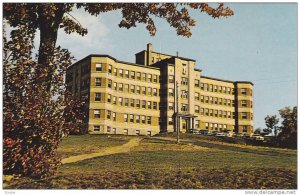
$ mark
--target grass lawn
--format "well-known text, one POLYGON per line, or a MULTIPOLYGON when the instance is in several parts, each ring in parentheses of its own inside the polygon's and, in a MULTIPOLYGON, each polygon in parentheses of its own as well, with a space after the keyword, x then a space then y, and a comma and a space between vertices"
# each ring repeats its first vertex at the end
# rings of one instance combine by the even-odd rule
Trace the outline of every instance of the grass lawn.
MULTIPOLYGON (((175 189, 181 188, 190 189, 194 188, 217 189, 261 189, 265 188, 270 189, 293 189, 297 188, 297 152, 295 150, 249 146, 238 144, 231 144, 225 143, 219 140, 206 140, 203 137, 199 138, 194 136, 190 138, 193 144, 189 143, 182 143, 178 145, 171 141, 167 141, 151 139, 146 139, 142 140, 141 144, 128 153, 123 153, 99 157, 61 166, 56 175, 50 178, 34 181, 25 178, 18 181, 12 182, 9 188, 25 188, 33 189, 38 188, 43 189, 47 188, 56 189, 76 189, 131 188, 148 189, 152 188, 175 189)), ((124 143, 133 137, 125 136, 108 137, 106 136, 84 135, 71 137, 62 144, 59 150, 60 154, 66 154, 65 148, 76 150, 80 147, 87 148, 92 147, 105 147, 124 143)))

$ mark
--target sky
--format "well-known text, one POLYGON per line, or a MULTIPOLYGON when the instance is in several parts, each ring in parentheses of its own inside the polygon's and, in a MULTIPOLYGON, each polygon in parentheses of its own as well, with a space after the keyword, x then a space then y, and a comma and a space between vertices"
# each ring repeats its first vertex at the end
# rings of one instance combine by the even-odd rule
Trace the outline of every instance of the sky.
POLYGON ((92 16, 82 10, 76 10, 71 13, 84 27, 88 28, 88 35, 83 37, 76 34, 67 35, 60 29, 57 44, 69 49, 76 59, 79 60, 90 54, 107 54, 122 61, 135 62, 135 53, 145 49, 147 43, 152 43, 154 51, 175 55, 179 51, 179 56, 196 59, 196 68, 202 69, 202 75, 235 81, 250 81, 254 83, 254 128, 265 127, 264 117, 268 115, 278 115, 278 110, 287 106, 297 106, 297 3, 224 3, 234 11, 234 16, 228 18, 214 19, 198 11, 191 11, 192 17, 197 21, 196 26, 192 28, 193 37, 187 38, 178 36, 175 29, 162 19, 154 19, 158 30, 155 36, 151 37, 143 24, 129 30, 117 27, 121 19, 121 15, 118 11, 102 14, 98 17, 92 16))

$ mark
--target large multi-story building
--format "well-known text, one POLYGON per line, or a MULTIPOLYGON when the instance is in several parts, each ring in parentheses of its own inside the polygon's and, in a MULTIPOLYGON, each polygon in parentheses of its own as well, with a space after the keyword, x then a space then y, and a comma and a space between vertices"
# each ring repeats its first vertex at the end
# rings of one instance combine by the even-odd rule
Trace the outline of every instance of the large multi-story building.
POLYGON ((211 77, 203 76, 201 70, 195 68, 195 60, 182 57, 169 55, 152 51, 152 45, 148 44, 147 49, 136 54, 136 63, 123 62, 108 55, 90 55, 84 58, 73 65, 67 70, 66 79, 67 87, 73 94, 75 98, 88 97, 87 105, 88 115, 84 128, 91 134, 115 134, 138 135, 152 135, 162 132, 173 132, 175 129, 175 119, 179 117, 178 123, 181 131, 185 132, 189 129, 226 130, 230 130, 239 133, 249 134, 253 132, 253 83, 246 81, 229 81, 211 77))

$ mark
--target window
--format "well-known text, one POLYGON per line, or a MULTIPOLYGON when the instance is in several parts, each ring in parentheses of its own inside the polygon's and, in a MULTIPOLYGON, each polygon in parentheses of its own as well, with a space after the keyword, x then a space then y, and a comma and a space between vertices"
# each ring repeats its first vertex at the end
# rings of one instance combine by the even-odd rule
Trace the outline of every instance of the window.
POLYGON ((110 133, 111 131, 111 127, 109 126, 107 126, 107 133, 110 133))
POLYGON ((247 113, 246 112, 243 112, 241 113, 242 119, 247 119, 247 113))
POLYGON ((214 85, 214 92, 217 92, 218 90, 218 86, 216 85, 214 85))
POLYGON ((140 116, 138 115, 136 115, 135 119, 136 117, 136 123, 140 123, 140 116))
POLYGON ((241 94, 243 95, 247 95, 246 89, 244 88, 241 89, 241 94))
POLYGON ((147 104, 148 109, 151 109, 151 101, 148 101, 147 104))
POLYGON ((116 96, 113 96, 113 104, 116 104, 116 96))
POLYGON ((95 85, 97 86, 101 86, 101 78, 95 78, 95 85))
POLYGON ((222 105, 222 98, 219 98, 219 105, 222 105))
POLYGON ((200 109, 199 111, 200 107, 196 105, 195 108, 195 112, 198 113, 199 113, 200 109))
POLYGON ((223 102, 226 107, 227 104, 227 99, 223 99, 223 102))
POLYGON ((124 114, 124 122, 128 122, 128 114, 124 114))
POLYGON ((145 116, 141 116, 141 120, 143 124, 147 123, 145 121, 145 116))
POLYGON ((138 99, 136 99, 136 107, 139 108, 140 108, 140 100, 138 99))
POLYGON ((151 96, 152 94, 152 88, 150 87, 148 87, 148 95, 151 96))
POLYGON ((227 105, 230 106, 231 106, 231 100, 229 98, 227 101, 227 105))
POLYGON ((209 85, 205 83, 204 85, 204 89, 205 91, 209 91, 209 85))
POLYGON ((183 77, 182 78, 181 84, 184 85, 188 85, 188 79, 189 78, 183 77))
POLYGON ((108 81, 108 88, 111 88, 112 86, 112 80, 110 78, 108 81))
POLYGON ((195 127, 196 129, 200 128, 200 122, 201 121, 197 120, 195 122, 195 127))
POLYGON ((109 93, 107 97, 107 102, 110 103, 111 103, 111 95, 109 93))
POLYGON ((94 127, 94 131, 100 131, 100 126, 99 125, 95 125, 94 127))
POLYGON ((213 124, 211 122, 209 125, 211 130, 213 130, 213 124))
POLYGON ((117 84, 118 83, 114 82, 114 90, 117 90, 117 84))
POLYGON ((125 92, 129 92, 129 84, 125 84, 125 92))
POLYGON ((223 125, 221 124, 219 124, 219 129, 222 130, 223 129, 223 125))
POLYGON ((107 113, 107 119, 111 119, 111 111, 108 110, 107 113))
POLYGON ((235 119, 235 112, 232 112, 232 118, 235 119))
POLYGON ((146 106, 146 101, 144 100, 142 100, 142 108, 144 108, 145 110, 146 106))
POLYGON ((125 70, 125 77, 128 78, 129 78, 129 70, 125 70))
POLYGON ((112 131, 113 134, 116 134, 116 128, 113 128, 112 131))
POLYGON ((187 74, 187 70, 186 72, 187 67, 186 64, 182 64, 183 69, 182 70, 182 74, 185 75, 187 74))
POLYGON ((124 129, 123 133, 124 131, 124 135, 128 135, 128 129, 124 129))
POLYGON ((242 107, 247 107, 247 101, 246 100, 242 100, 241 103, 242 107))
POLYGON ((217 117, 218 117, 218 110, 214 110, 214 116, 217 117))
POLYGON ((229 110, 228 112, 227 115, 228 113, 227 117, 230 118, 231 118, 231 112, 229 110))
POLYGON ((114 76, 117 76, 117 68, 114 68, 114 76))
POLYGON ((95 101, 101 101, 101 93, 95 93, 95 101))
POLYGON ((207 96, 205 96, 205 103, 209 103, 209 97, 207 96))
POLYGON ((134 99, 130 99, 130 106, 133 107, 134 107, 134 99))
POLYGON ((137 80, 141 80, 141 73, 139 72, 137 72, 137 80))
POLYGON ((208 131, 209 127, 209 123, 205 123, 206 128, 208 131))
POLYGON ((146 73, 142 73, 142 81, 146 81, 146 73))
POLYGON ((174 89, 173 88, 169 88, 168 90, 169 94, 169 96, 174 96, 174 89))
POLYGON ((146 95, 146 87, 142 87, 142 94, 145 95, 146 95))
POLYGON ((222 110, 219 110, 219 117, 220 117, 224 116, 221 114, 223 114, 222 110))
POLYGON ((218 98, 216 96, 214 99, 214 104, 218 105, 218 98))
POLYGON ((188 95, 188 92, 186 90, 182 90, 181 92, 181 96, 183 99, 187 99, 188 95))
POLYGON ((158 76, 156 75, 154 75, 153 82, 157 83, 158 81, 158 76))
POLYGON ((225 131, 227 129, 227 125, 225 124, 223 126, 225 131))
POLYGON ((116 121, 116 113, 114 112, 112 113, 113 119, 113 121, 116 121))
POLYGON ((131 85, 131 93, 135 93, 135 86, 133 85, 131 85))
POLYGON ((188 105, 186 104, 182 104, 181 111, 188 111, 188 105))
POLYGON ((151 116, 147 116, 147 124, 151 124, 151 116))
POLYGON ((230 94, 231 92, 231 88, 229 86, 227 89, 227 93, 230 94))
POLYGON ((140 94, 140 86, 136 86, 136 93, 140 94))
POLYGON ((213 85, 211 83, 209 86, 209 91, 212 92, 213 92, 213 85))
POLYGON ((152 82, 152 74, 148 74, 148 82, 152 82))
POLYGON ((122 77, 123 77, 123 69, 119 69, 119 76, 122 77))
POLYGON ((155 96, 159 95, 157 93, 157 89, 155 88, 153 88, 153 95, 155 96))
POLYGON ((119 105, 122 106, 123 104, 123 98, 121 97, 119 97, 119 105))
POLYGON ((210 99, 209 103, 212 104, 213 104, 213 97, 209 97, 209 101, 210 99))
POLYGON ((96 64, 96 71, 102 71, 102 64, 96 64))
POLYGON ((135 72, 133 71, 131 71, 131 79, 135 79, 135 72))
POLYGON ((168 117, 168 125, 173 125, 173 121, 172 117, 168 117))
POLYGON ((205 108, 205 115, 208 116, 209 116, 209 109, 205 108))
POLYGON ((173 75, 169 75, 169 83, 174 83, 174 76, 173 75))
POLYGON ((109 65, 108 69, 108 73, 111 74, 112 72, 112 65, 109 65))
POLYGON ((233 99, 232 104, 232 106, 235 107, 235 101, 233 99))
POLYGON ((174 103, 173 102, 169 102, 168 105, 169 110, 174 110, 174 103))
POLYGON ((204 90, 204 83, 200 83, 200 89, 203 90, 204 90))
POLYGON ((156 110, 157 110, 157 102, 153 102, 153 109, 156 110))
POLYGON ((134 115, 132 114, 130 114, 130 122, 133 123, 134 121, 134 115))
POLYGON ((247 132, 247 127, 248 126, 244 125, 242 127, 243 132, 247 132))
POLYGON ((222 86, 219 86, 219 92, 222 93, 222 86))
POLYGON ((200 81, 199 80, 195 80, 195 87, 199 87, 200 85, 200 81))
POLYGON ((204 108, 200 108, 200 114, 203 115, 204 115, 204 108))
POLYGON ((210 116, 213 116, 213 110, 211 109, 209 110, 210 116))
POLYGON ((223 93, 226 93, 226 87, 224 86, 221 88, 223 89, 223 93))
POLYGON ((223 113, 223 117, 226 118, 227 118, 227 111, 224 111, 223 113))
POLYGON ((195 100, 200 100, 200 98, 199 95, 200 97, 199 93, 195 93, 195 100))
POLYGON ((135 133, 136 131, 136 135, 140 135, 140 130, 136 130, 135 133))
POLYGON ((119 91, 123 91, 123 83, 119 83, 119 91))
POLYGON ((129 99, 127 98, 125 98, 124 102, 125 100, 125 106, 128 106, 129 102, 129 99))
POLYGON ((96 110, 94 110, 94 118, 100 118, 100 110, 98 109, 96 110))
POLYGON ((204 102, 204 97, 205 96, 201 95, 201 102, 204 102))

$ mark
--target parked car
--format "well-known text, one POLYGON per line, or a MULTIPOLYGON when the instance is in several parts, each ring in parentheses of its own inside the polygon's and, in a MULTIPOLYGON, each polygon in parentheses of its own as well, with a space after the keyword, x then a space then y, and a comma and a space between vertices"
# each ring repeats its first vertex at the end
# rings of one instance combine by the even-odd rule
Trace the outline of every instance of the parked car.
POLYGON ((200 129, 200 134, 205 135, 207 135, 208 131, 209 130, 203 129, 201 131, 200 129))
POLYGON ((192 133, 195 134, 200 134, 200 131, 196 129, 191 129, 192 133))
POLYGON ((244 134, 243 137, 245 139, 250 139, 251 136, 248 134, 244 134))
POLYGON ((263 141, 264 139, 264 137, 259 134, 253 134, 250 139, 253 140, 258 140, 263 141))
POLYGON ((225 133, 219 132, 221 133, 217 133, 216 136, 219 137, 225 137, 227 135, 225 133))

